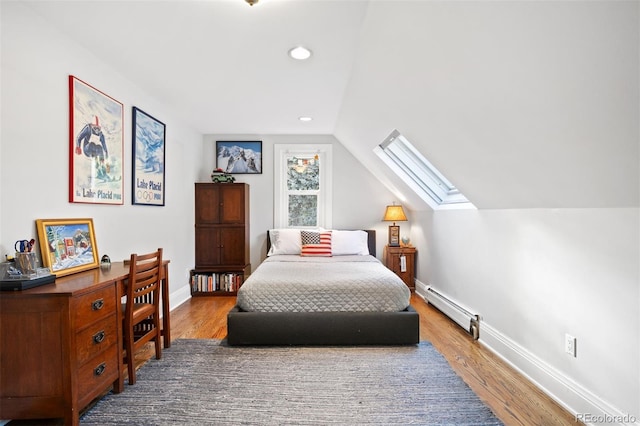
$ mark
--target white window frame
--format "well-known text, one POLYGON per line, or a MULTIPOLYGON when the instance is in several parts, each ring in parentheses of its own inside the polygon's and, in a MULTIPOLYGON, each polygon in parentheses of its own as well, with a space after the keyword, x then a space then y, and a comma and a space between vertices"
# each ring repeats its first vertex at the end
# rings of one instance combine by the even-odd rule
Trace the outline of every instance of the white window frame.
POLYGON ((441 173, 397 130, 394 130, 374 151, 409 187, 434 209, 453 208, 475 208, 470 201, 441 173))
POLYGON ((288 199, 291 192, 297 193, 297 191, 289 191, 287 187, 287 158, 294 156, 311 156, 318 155, 320 171, 320 188, 317 192, 318 198, 318 226, 331 230, 332 222, 332 144, 274 144, 274 228, 288 228, 288 199))

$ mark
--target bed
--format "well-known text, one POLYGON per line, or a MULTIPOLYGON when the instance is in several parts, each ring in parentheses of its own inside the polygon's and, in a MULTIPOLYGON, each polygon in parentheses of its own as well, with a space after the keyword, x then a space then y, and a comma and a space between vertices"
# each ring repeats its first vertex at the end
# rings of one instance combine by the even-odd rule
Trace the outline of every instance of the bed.
POLYGON ((410 292, 402 280, 375 258, 375 231, 332 231, 334 242, 327 254, 327 245, 310 243, 287 246, 286 239, 274 239, 274 233, 294 235, 301 230, 270 230, 267 235, 268 256, 239 289, 236 306, 227 314, 227 341, 229 345, 409 345, 419 343, 419 315, 409 304, 410 292), (359 243, 352 244, 356 235, 359 243))

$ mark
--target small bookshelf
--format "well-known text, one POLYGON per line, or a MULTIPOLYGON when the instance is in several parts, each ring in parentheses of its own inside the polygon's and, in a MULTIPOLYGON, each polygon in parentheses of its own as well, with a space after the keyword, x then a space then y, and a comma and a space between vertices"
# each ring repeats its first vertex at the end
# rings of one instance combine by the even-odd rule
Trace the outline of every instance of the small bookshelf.
POLYGON ((242 272, 200 272, 192 270, 190 274, 190 287, 192 296, 225 296, 236 295, 238 290, 244 281, 246 275, 242 272))

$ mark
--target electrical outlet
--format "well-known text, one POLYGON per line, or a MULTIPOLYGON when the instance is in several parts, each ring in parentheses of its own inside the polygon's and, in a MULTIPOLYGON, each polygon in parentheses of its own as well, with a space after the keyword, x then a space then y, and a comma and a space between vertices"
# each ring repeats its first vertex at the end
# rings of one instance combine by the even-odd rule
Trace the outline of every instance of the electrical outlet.
POLYGON ((569 354, 574 357, 576 357, 576 345, 577 341, 575 337, 569 334, 565 334, 565 352, 569 354))

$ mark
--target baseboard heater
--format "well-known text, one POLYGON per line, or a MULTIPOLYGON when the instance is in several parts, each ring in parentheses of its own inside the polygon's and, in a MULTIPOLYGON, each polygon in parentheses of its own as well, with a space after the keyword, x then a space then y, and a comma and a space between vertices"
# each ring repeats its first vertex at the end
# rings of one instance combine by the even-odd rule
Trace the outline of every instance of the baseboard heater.
POLYGON ((427 302, 433 305, 438 309, 471 334, 475 340, 479 339, 480 329, 480 315, 472 313, 468 310, 436 290, 431 287, 427 287, 426 296, 427 302))

